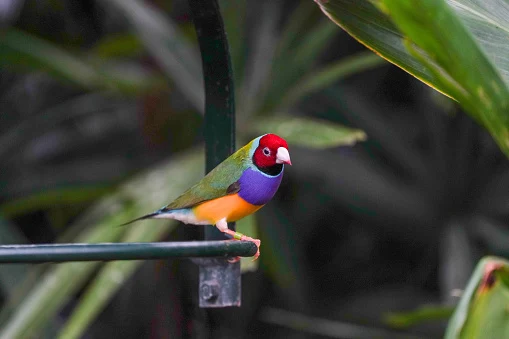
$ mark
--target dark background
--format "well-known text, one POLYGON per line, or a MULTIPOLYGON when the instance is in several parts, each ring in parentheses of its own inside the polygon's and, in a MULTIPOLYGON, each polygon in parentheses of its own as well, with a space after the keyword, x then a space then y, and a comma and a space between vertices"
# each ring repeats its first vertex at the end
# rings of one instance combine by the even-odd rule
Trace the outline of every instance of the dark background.
MULTIPOLYGON (((360 338, 407 336, 409 332, 421 338, 442 337, 447 317, 437 320, 429 316, 410 328, 394 328, 387 319, 390 312, 410 312, 426 305, 446 307, 457 301, 450 291, 463 288, 477 260, 485 254, 506 254, 509 179, 508 162, 488 134, 474 123, 453 102, 392 65, 387 64, 349 76, 284 108, 288 114, 322 119, 365 130, 369 140, 356 145, 317 150, 289 145, 293 166, 286 169, 284 180, 274 200, 256 214, 262 243, 273 243, 262 250, 258 271, 243 274, 243 303, 241 309, 207 310, 197 308, 197 267, 187 260, 147 261, 133 274, 85 333, 85 338, 174 338, 178 337, 259 338, 317 337, 360 338), (336 322, 320 323, 318 318, 336 322)), ((0 11, 3 32, 13 29, 32 34, 90 62, 108 45, 114 56, 108 61, 121 73, 127 64, 142 68, 151 80, 149 87, 107 88, 103 82, 83 86, 21 52, 13 52, 1 44, 0 93, 0 211, 6 224, 2 237, 34 243, 54 242, 92 205, 134 176, 203 142, 203 117, 161 65, 133 34, 133 27, 115 10, 91 0, 7 1, 0 11), (121 36, 127 40, 116 49, 112 38, 121 36)), ((322 66, 366 50, 337 26, 317 51, 311 40, 295 38, 294 45, 317 55, 293 72, 279 72, 271 55, 289 22, 302 27, 301 34, 321 23, 333 25, 310 0, 308 17, 294 15, 303 5, 293 1, 251 1, 246 7, 240 58, 235 58, 238 130, 242 141, 257 136, 248 129, 249 122, 285 112, 275 111, 281 93, 264 93, 268 100, 258 106, 248 102, 249 85, 257 74, 253 69, 266 62, 272 83, 292 82, 301 71, 312 72, 322 66), (261 40, 269 45, 257 49, 261 40)), ((186 1, 139 1, 156 8, 173 22, 197 53, 195 35, 186 1)), ((165 238, 172 240, 198 239, 202 231, 180 225, 165 238)), ((50 325, 57 331, 80 299, 76 294, 50 325)), ((14 288, 3 282, 3 302, 9 299, 14 288)), ((30 47, 37 54, 37 44, 30 47)))

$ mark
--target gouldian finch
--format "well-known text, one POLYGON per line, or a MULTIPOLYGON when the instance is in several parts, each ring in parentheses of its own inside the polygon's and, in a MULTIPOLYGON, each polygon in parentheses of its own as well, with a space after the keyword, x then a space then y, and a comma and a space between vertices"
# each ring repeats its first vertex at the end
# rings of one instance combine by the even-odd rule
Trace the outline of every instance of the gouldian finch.
POLYGON ((255 239, 229 229, 227 223, 239 220, 255 212, 265 205, 275 194, 281 182, 285 164, 291 165, 287 142, 279 136, 272 134, 266 134, 256 138, 230 156, 211 171, 200 181, 189 189, 168 205, 154 212, 131 221, 125 224, 144 219, 155 218, 168 218, 178 220, 187 224, 204 225, 214 225, 222 232, 228 234, 237 240, 253 241, 257 246, 258 250, 254 258, 256 260, 260 254, 259 248, 261 243, 259 239, 255 239))

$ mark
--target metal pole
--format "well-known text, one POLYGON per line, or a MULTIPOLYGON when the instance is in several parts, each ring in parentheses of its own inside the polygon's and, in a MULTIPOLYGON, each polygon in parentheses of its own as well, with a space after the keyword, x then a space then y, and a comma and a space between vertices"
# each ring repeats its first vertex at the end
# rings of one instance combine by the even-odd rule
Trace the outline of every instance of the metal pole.
POLYGON ((164 242, 142 243, 129 243, 63 244, 14 245, 0 245, 0 263, 5 264, 57 262, 84 261, 138 260, 147 259, 163 259, 171 257, 217 257, 240 256, 253 256, 257 250, 253 243, 244 241, 191 241, 189 242, 164 242))
MULTIPOLYGON (((210 171, 235 151, 235 111, 233 74, 229 52, 229 48, 219 7, 217 0, 189 0, 190 5, 201 51, 205 90, 205 131, 206 153, 206 172, 210 171)), ((240 306, 241 301, 240 270, 240 263, 230 264, 224 259, 203 259, 200 264, 200 286, 199 291, 200 307, 215 307, 240 306)), ((227 239, 226 237, 214 227, 206 227, 205 232, 205 240, 211 240, 227 239)), ((234 229, 235 225, 231 223, 230 228, 234 229)))

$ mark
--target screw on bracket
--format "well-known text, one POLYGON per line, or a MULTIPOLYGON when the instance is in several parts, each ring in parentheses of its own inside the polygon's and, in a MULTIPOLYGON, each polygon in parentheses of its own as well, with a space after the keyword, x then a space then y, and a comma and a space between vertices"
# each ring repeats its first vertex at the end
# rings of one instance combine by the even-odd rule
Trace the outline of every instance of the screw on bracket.
POLYGON ((199 278, 200 282, 199 289, 199 306, 209 308, 235 306, 240 306, 241 302, 241 286, 240 279, 234 279, 240 271, 240 263, 229 263, 227 258, 192 258, 191 260, 200 267, 199 272, 199 278))
POLYGON ((219 295, 219 286, 217 282, 212 282, 208 281, 210 282, 204 282, 201 286, 200 288, 201 292, 200 294, 202 299, 209 302, 211 301, 215 301, 219 295))

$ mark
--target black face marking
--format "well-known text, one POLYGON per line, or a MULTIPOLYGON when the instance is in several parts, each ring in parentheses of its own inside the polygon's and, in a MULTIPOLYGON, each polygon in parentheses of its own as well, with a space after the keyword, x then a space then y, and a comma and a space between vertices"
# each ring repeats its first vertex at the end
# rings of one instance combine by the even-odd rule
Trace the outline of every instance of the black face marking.
POLYGON ((237 181, 228 186, 227 190, 226 191, 227 194, 234 194, 240 191, 240 183, 237 181))
POLYGON ((272 176, 276 176, 280 174, 283 169, 283 164, 275 164, 275 165, 267 167, 262 167, 256 166, 260 171, 268 175, 272 176))

